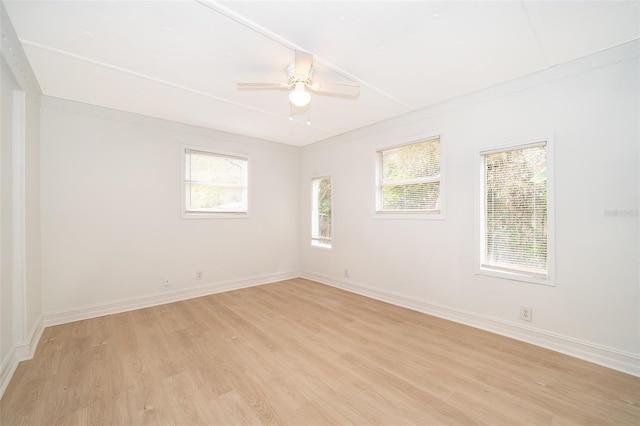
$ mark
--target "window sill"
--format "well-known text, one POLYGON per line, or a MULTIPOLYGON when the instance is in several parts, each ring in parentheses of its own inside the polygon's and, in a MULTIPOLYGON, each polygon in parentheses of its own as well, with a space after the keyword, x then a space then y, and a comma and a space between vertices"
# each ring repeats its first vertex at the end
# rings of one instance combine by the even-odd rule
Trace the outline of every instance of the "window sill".
POLYGON ((235 213, 231 212, 218 213, 204 212, 200 213, 192 212, 185 212, 183 211, 181 215, 182 219, 245 219, 250 217, 249 213, 245 212, 239 212, 235 213))
POLYGON ((499 278, 512 280, 536 284, 550 286, 556 286, 552 279, 548 276, 545 278, 540 278, 525 274, 526 273, 511 272, 493 269, 486 267, 476 266, 476 275, 482 275, 489 276, 499 278))
POLYGON ((373 215, 373 219, 380 219, 403 220, 444 220, 445 218, 443 211, 433 212, 392 212, 376 211, 373 215))
POLYGON ((332 245, 328 245, 324 244, 325 245, 314 244, 313 241, 310 245, 311 248, 316 249, 328 251, 332 250, 332 245))

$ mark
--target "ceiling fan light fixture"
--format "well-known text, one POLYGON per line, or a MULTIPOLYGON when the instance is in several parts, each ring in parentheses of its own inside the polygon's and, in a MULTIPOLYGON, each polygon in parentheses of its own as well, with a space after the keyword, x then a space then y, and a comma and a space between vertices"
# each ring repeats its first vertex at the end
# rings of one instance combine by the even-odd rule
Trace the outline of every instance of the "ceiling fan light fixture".
POLYGON ((305 84, 301 82, 295 83, 295 88, 289 95, 289 99, 294 106, 302 107, 306 105, 310 102, 311 96, 305 89, 305 84))

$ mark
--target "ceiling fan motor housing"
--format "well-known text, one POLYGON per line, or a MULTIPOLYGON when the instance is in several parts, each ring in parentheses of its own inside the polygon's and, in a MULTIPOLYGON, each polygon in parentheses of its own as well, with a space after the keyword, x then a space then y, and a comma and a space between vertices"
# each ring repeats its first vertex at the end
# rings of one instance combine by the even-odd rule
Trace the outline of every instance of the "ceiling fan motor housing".
POLYGON ((295 65, 296 64, 292 63, 287 66, 288 84, 290 86, 295 87, 296 83, 303 83, 306 87, 310 87, 312 84, 312 69, 309 69, 309 72, 307 76, 295 75, 295 65))

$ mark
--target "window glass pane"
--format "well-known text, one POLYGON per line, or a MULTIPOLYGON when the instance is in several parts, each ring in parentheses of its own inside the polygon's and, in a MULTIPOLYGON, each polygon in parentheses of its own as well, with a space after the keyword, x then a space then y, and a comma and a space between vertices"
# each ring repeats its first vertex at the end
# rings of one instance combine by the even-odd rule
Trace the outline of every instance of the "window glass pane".
POLYGON ((485 221, 484 264, 508 270, 515 270, 544 275, 547 269, 547 200, 546 149, 545 145, 488 154, 484 155, 485 182, 485 221))
POLYGON ((431 210, 438 209, 439 192, 440 182, 431 182, 429 183, 424 183, 401 185, 390 185, 382 187, 382 206, 383 210, 431 210))
POLYGON ((430 140, 382 151, 382 182, 387 183, 397 181, 413 180, 414 179, 439 176, 440 172, 440 164, 439 139, 430 140))
POLYGON ((226 187, 211 185, 190 183, 186 185, 187 201, 187 209, 193 211, 218 211, 229 212, 246 211, 246 206, 245 197, 246 191, 244 188, 226 187))
POLYGON ((187 180, 198 182, 205 182, 221 184, 238 185, 245 185, 245 170, 246 160, 232 157, 220 156, 203 153, 192 152, 187 157, 188 166, 186 168, 188 175, 186 176, 187 180))
POLYGON ((195 213, 227 213, 247 212, 248 208, 247 185, 248 176, 247 159, 238 157, 185 149, 185 211, 195 213))
POLYGON ((331 204, 332 200, 332 189, 331 180, 328 176, 321 178, 316 178, 312 179, 312 245, 327 247, 331 247, 332 229, 332 208, 331 204))

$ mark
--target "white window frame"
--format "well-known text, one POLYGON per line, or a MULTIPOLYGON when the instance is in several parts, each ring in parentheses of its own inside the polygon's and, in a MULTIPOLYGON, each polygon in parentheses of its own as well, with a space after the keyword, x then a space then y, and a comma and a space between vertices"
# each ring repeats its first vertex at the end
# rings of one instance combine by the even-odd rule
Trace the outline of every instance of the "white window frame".
POLYGON ((374 152, 375 164, 375 201, 373 219, 398 219, 409 220, 413 219, 424 220, 445 220, 445 159, 443 139, 441 135, 437 134, 423 134, 412 137, 409 141, 394 145, 378 147, 374 152), (439 196, 439 211, 410 210, 381 210, 381 192, 382 188, 381 175, 381 156, 383 151, 396 149, 401 147, 431 140, 439 139, 440 167, 440 175, 438 180, 432 178, 425 180, 430 182, 439 181, 439 187, 440 191, 439 196))
POLYGON ((180 158, 181 162, 181 196, 180 205, 181 217, 184 219, 231 219, 246 218, 250 217, 250 205, 251 195, 250 191, 251 183, 251 161, 247 154, 223 151, 208 147, 196 146, 182 145, 180 158), (234 212, 200 212, 187 210, 186 205, 186 187, 187 183, 186 176, 186 151, 196 151, 215 156, 235 158, 245 160, 247 164, 246 187, 246 197, 247 205, 246 211, 234 212))
POLYGON ((555 206, 554 195, 554 167, 553 140, 552 135, 523 141, 515 142, 477 151, 476 174, 478 181, 476 188, 476 245, 476 261, 475 270, 476 274, 542 285, 555 286, 555 243, 554 210, 555 206), (484 265, 484 245, 486 241, 485 218, 485 184, 484 156, 488 154, 534 147, 546 144, 547 190, 547 273, 545 278, 525 271, 503 270, 484 265))
POLYGON ((315 175, 311 177, 310 182, 311 183, 310 190, 310 213, 311 223, 310 246, 315 249, 328 250, 333 249, 334 212, 334 190, 333 185, 334 183, 332 174, 324 174, 322 175, 315 175), (331 231, 332 237, 328 240, 328 244, 323 244, 320 242, 322 238, 313 236, 315 227, 314 222, 316 218, 315 212, 317 208, 317 200, 313 190, 314 181, 328 178, 331 183, 331 196, 330 200, 331 206, 331 231))

